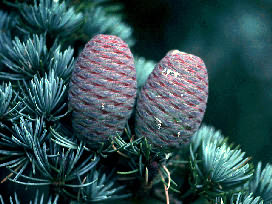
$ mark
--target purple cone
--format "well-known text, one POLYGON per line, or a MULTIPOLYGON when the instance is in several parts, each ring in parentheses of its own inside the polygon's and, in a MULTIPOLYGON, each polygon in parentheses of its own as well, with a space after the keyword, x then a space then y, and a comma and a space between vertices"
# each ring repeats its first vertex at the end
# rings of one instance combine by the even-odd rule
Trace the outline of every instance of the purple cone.
POLYGON ((80 138, 86 140, 91 147, 103 142, 107 142, 109 137, 122 134, 126 123, 130 116, 134 106, 136 95, 136 72, 134 64, 134 60, 128 45, 118 37, 110 35, 104 35, 100 34, 92 38, 85 46, 78 59, 73 72, 70 84, 69 95, 69 107, 73 109, 72 116, 72 124, 75 134, 80 138))
POLYGON ((197 131, 202 121, 205 112, 208 95, 208 77, 207 70, 204 63, 199 57, 175 50, 167 53, 167 54, 156 66, 146 82, 139 95, 136 108, 136 122, 135 126, 136 136, 139 137, 144 136, 156 147, 162 148, 177 147, 190 141, 190 137, 197 131))

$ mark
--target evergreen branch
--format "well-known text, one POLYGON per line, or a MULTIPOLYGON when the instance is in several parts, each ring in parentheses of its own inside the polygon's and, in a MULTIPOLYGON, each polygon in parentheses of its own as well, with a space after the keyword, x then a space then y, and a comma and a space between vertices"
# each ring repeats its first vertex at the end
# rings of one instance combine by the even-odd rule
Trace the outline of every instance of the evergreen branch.
POLYGON ((3 46, 4 48, 4 52, 0 52, 0 56, 2 56, 2 63, 13 72, 12 73, 0 72, 0 78, 14 80, 32 79, 34 75, 43 76, 47 71, 47 73, 53 70, 57 76, 61 78, 66 82, 68 81, 70 77, 73 70, 74 62, 73 54, 74 50, 69 47, 61 53, 60 49, 60 45, 59 47, 57 39, 48 51, 46 44, 46 35, 34 35, 25 41, 27 42, 21 42, 17 36, 10 44, 6 42, 3 46))
POLYGON ((142 177, 143 175, 143 169, 149 164, 151 157, 151 153, 152 155, 152 159, 157 158, 159 153, 159 159, 161 157, 163 153, 160 153, 150 152, 152 151, 150 143, 148 142, 146 138, 142 137, 134 140, 134 136, 131 135, 130 126, 126 125, 125 131, 129 140, 124 140, 121 136, 111 137, 111 144, 108 148, 103 151, 103 153, 111 153, 116 152, 120 155, 130 160, 128 164, 132 170, 131 171, 123 172, 118 172, 118 174, 128 174, 140 172, 139 173, 142 177))
POLYGON ((0 167, 8 167, 8 168, 21 167, 19 166, 23 163, 27 163, 28 162, 25 157, 17 157, 14 159, 12 159, 7 162, 2 162, 0 165, 0 167))
MULTIPOLYGON (((20 175, 20 177, 25 179, 29 181, 32 181, 38 183, 38 182, 42 183, 43 186, 43 183, 45 183, 49 180, 38 178, 33 177, 30 175, 31 176, 23 175, 24 174, 20 175)), ((9 169, 13 174, 18 175, 18 172, 14 171, 16 170, 9 169)), ((15 180, 14 182, 16 182, 15 180)))
POLYGON ((125 8, 123 4, 120 4, 120 2, 115 2, 112 0, 95 0, 96 6, 102 6, 106 12, 110 14, 114 14, 120 16, 125 16, 123 15, 124 13, 124 8, 125 8))
POLYGON ((116 15, 122 15, 123 13, 124 5, 119 2, 117 2, 113 0, 91 0, 93 1, 85 0, 80 0, 80 2, 79 4, 79 0, 70 0, 70 2, 75 8, 76 6, 76 10, 81 11, 94 7, 103 7, 104 10, 108 13, 116 15))
MULTIPOLYGON (((41 198, 39 198, 39 194, 38 189, 36 192, 35 199, 33 203, 33 204, 39 204, 37 203, 41 204, 45 203, 49 204, 53 203, 51 204, 56 204, 58 203, 59 195, 57 195, 53 198, 52 196, 49 197, 47 202, 45 201, 44 200, 44 194, 41 195, 41 198)), ((30 202, 31 204, 32 204, 32 202, 30 202)))
POLYGON ((137 83, 137 87, 138 89, 142 87, 145 83, 145 82, 150 74, 153 70, 155 66, 155 62, 150 60, 146 60, 146 59, 142 57, 138 57, 136 58, 135 59, 136 75, 137 83))
POLYGON ((74 66, 74 60, 73 56, 74 50, 71 48, 70 47, 63 52, 64 53, 60 52, 60 47, 57 47, 54 51, 53 56, 51 59, 49 66, 49 70, 54 70, 54 71, 58 77, 63 79, 66 83, 69 80, 73 70, 74 66))
MULTIPOLYGON (((249 158, 244 158, 244 154, 241 150, 236 148, 232 149, 225 143, 221 143, 225 140, 224 139, 219 132, 215 132, 214 129, 204 127, 200 131, 202 132, 196 134, 190 147, 191 161, 192 159, 191 167, 193 174, 194 182, 193 186, 196 190, 204 193, 211 197, 213 197, 230 190, 247 182, 252 175, 252 169, 248 163, 249 158), (193 152, 193 145, 197 145, 201 147, 199 151, 193 152), (198 153, 202 162, 198 163, 196 161, 198 153)), ((197 150, 197 147, 194 148, 197 150)))
POLYGON ((12 151, 4 150, 0 150, 0 154, 2 155, 6 155, 15 156, 16 155, 17 156, 21 156, 25 154, 21 152, 12 151))
POLYGON ((18 37, 15 37, 15 40, 12 41, 12 45, 5 44, 6 53, 1 53, 3 59, 2 60, 3 64, 9 68, 9 69, 15 73, 15 75, 12 73, 1 73, 0 78, 4 78, 8 76, 11 80, 13 78, 22 80, 23 79, 28 79, 32 78, 36 74, 40 74, 40 75, 46 71, 47 63, 48 59, 45 36, 43 35, 39 36, 35 35, 31 38, 29 38, 26 42, 21 42, 18 37))
MULTIPOLYGON (((160 175, 165 188, 165 192, 168 202, 173 195, 168 192, 169 189, 182 194, 184 189, 175 189, 176 183, 176 171, 167 170, 166 165, 170 163, 189 164, 178 166, 184 168, 190 166, 190 180, 183 182, 185 187, 192 186, 181 198, 187 201, 192 197, 204 196, 218 204, 228 203, 235 204, 259 204, 272 202, 272 167, 269 163, 262 171, 260 162, 252 180, 248 180, 252 177, 251 167, 248 163, 249 159, 238 147, 234 148, 228 144, 220 132, 209 126, 203 126, 194 134, 190 148, 190 160, 182 158, 189 150, 186 145, 178 153, 173 150, 153 149, 146 138, 136 138, 130 130, 127 122, 125 130, 127 139, 120 136, 111 137, 110 145, 106 147, 102 142, 101 147, 97 152, 106 158, 101 162, 106 165, 108 171, 112 166, 111 158, 118 159, 119 170, 108 175, 96 169, 100 158, 84 146, 84 143, 79 141, 68 127, 70 123, 68 116, 66 91, 75 62, 73 57, 74 51, 70 46, 70 39, 76 40, 75 50, 78 51, 80 43, 99 33, 111 34, 119 36, 131 46, 136 42, 132 36, 132 29, 122 21, 121 14, 115 14, 122 9, 120 5, 99 7, 102 4, 110 4, 112 0, 71 0, 67 1, 63 0, 16 0, 8 5, 18 9, 18 16, 0 11, 0 80, 22 80, 25 87, 20 87, 21 93, 16 93, 10 82, 0 85, 0 167, 5 167, 12 172, 1 181, 11 180, 16 183, 35 187, 42 186, 49 186, 50 190, 57 191, 62 196, 68 196, 78 202, 104 202, 116 199, 127 199, 131 194, 121 193, 127 187, 121 186, 113 174, 133 175, 121 179, 130 181, 130 185, 142 183, 145 191, 151 189, 152 185, 156 185, 160 175), (59 40, 69 47, 62 51, 59 40), (25 36, 19 36, 15 29, 22 31, 25 36), (80 33, 74 31, 78 29, 83 22, 80 33), (181 159, 177 162, 170 160, 181 159)), ((138 91, 143 87, 145 82, 155 66, 155 62, 140 57, 135 59, 138 91)), ((29 203, 49 203, 58 201, 58 197, 49 200, 45 199, 43 193, 40 197, 37 191, 35 199, 29 203)), ((10 203, 21 203, 15 192, 15 197, 10 197, 10 203)), ((4 203, 3 199, 0 194, 0 202, 4 203)))
POLYGON ((254 198, 253 193, 249 194, 249 195, 244 193, 244 194, 240 192, 238 194, 236 193, 233 194, 230 200, 230 202, 224 201, 223 202, 223 198, 217 197, 215 201, 215 204, 246 204, 262 204, 264 203, 262 199, 259 197, 255 197, 254 198))
POLYGON ((83 161, 79 161, 83 155, 83 145, 81 144, 76 151, 70 150, 66 150, 60 146, 50 141, 49 142, 49 149, 46 145, 46 143, 43 144, 43 148, 34 148, 35 160, 35 164, 41 175, 43 179, 36 178, 34 179, 25 175, 21 175, 23 179, 35 181, 37 182, 33 182, 15 181, 15 182, 27 185, 53 185, 59 187, 61 191, 65 189, 65 187, 83 187, 87 185, 91 185, 92 180, 85 184, 80 181, 80 177, 84 176, 94 168, 98 162, 99 158, 93 155, 91 155, 83 161))
POLYGON ((261 171, 262 164, 263 163, 259 162, 255 171, 253 179, 249 182, 249 190, 251 193, 252 191, 254 195, 259 196, 264 200, 264 204, 267 204, 272 202, 272 165, 270 164, 266 164, 265 168, 262 170, 261 171))
POLYGON ((22 100, 26 106, 26 110, 30 113, 36 117, 42 117, 49 121, 55 121, 60 119, 60 118, 65 116, 68 112, 61 114, 59 113, 66 107, 66 103, 64 102, 64 98, 66 95, 66 85, 64 85, 64 81, 58 77, 56 77, 54 71, 52 71, 47 75, 45 72, 45 76, 39 80, 36 74, 28 86, 24 80, 24 83, 27 91, 23 91, 24 98, 22 100))
POLYGON ((17 93, 14 98, 13 95, 14 91, 13 90, 10 82, 7 84, 3 83, 2 87, 0 84, 0 122, 1 124, 1 120, 9 120, 13 121, 18 119, 19 118, 19 114, 16 114, 18 110, 18 107, 23 108, 19 106, 22 104, 20 102, 16 102, 17 98, 17 93))
MULTIPOLYGON (((53 199, 51 195, 48 199, 45 200, 44 195, 44 194, 39 195, 39 191, 37 189, 34 200, 29 201, 29 204, 56 204, 58 203, 59 195, 56 195, 53 199)), ((10 202, 8 203, 13 204, 19 204, 21 203, 15 191, 14 196, 15 197, 10 196, 10 202)), ((5 204, 5 203, 0 193, 0 198, 1 204, 5 204)))
POLYGON ((217 131, 212 127, 210 126, 202 125, 198 131, 193 135, 192 140, 193 152, 196 152, 199 147, 201 147, 201 144, 204 143, 206 144, 211 142, 215 142, 219 145, 221 145, 226 139, 222 136, 221 132, 217 130, 217 131))
POLYGON ((135 42, 133 38, 132 37, 132 29, 128 26, 122 22, 121 18, 116 16, 106 14, 102 7, 94 7, 89 10, 86 10, 85 14, 86 18, 83 28, 83 32, 88 36, 88 39, 93 36, 97 34, 108 34, 115 35, 119 37, 126 42, 129 46, 133 46, 135 42))
POLYGON ((246 180, 252 176, 250 172, 249 164, 245 164, 246 159, 243 158, 245 153, 242 153, 241 150, 231 150, 225 143, 220 147, 216 147, 216 143, 208 143, 207 146, 202 145, 203 153, 202 151, 203 157, 204 168, 206 176, 213 182, 218 183, 222 188, 227 187, 231 187, 246 181, 246 180))
MULTIPOLYGON (((28 161, 23 164, 23 162, 20 163, 20 165, 18 165, 14 171, 14 172, 16 172, 18 176, 22 173, 28 164, 29 162, 28 161), (22 169, 18 172, 20 173, 17 173, 18 169, 20 169, 20 168, 22 169)), ((1 182, 2 183, 3 183, 10 178, 13 174, 14 173, 11 173, 5 177, 1 182)), ((14 170, 10 169, 11 167, 12 169, 12 165, 10 168, 8 166, 7 168, 11 170, 13 171, 14 170)), ((16 178, 17 180, 17 177, 16 178)))
POLYGON ((83 183, 78 185, 70 184, 63 184, 64 186, 69 187, 76 188, 80 188, 85 187, 91 185, 95 182, 96 182, 96 180, 92 180, 94 181, 88 182, 83 184, 83 183))
MULTIPOLYGON (((5 47, 4 45, 6 44, 10 46, 12 44, 12 40, 11 33, 12 30, 15 25, 15 24, 12 17, 14 16, 9 15, 6 13, 0 10, 0 53, 5 53, 6 52, 5 47)), ((1 57, 1 54, 0 55, 1 57)), ((1 58, 0 59, 1 61, 1 58)))
POLYGON ((6 162, 0 162, 0 166, 5 166, 9 168, 15 168, 20 167, 15 180, 22 174, 24 169, 32 162, 32 170, 35 174, 34 155, 33 149, 40 148, 40 143, 42 143, 46 136, 46 130, 42 130, 42 123, 43 123, 41 119, 37 119, 35 122, 35 126, 33 128, 33 122, 28 121, 21 117, 19 125, 15 124, 12 131, 12 136, 0 133, 0 144, 4 151, 6 148, 6 151, 1 152, 7 155, 6 162))
POLYGON ((125 172, 121 172, 119 171, 116 173, 122 175, 126 175, 133 174, 139 172, 139 169, 135 169, 135 170, 125 172))
POLYGON ((22 176, 24 170, 29 166, 27 165, 32 164, 32 171, 35 175, 35 159, 34 161, 35 156, 33 150, 34 149, 40 148, 40 143, 42 143, 46 136, 46 130, 42 130, 41 125, 43 122, 38 118, 35 123, 35 127, 32 126, 32 122, 30 122, 21 117, 20 122, 20 126, 16 125, 13 127, 12 137, 1 134, 0 135, 3 142, 0 143, 3 147, 9 149, 4 153, 10 153, 5 160, 8 162, 2 162, 0 165, 5 166, 11 171, 16 174, 15 178, 11 180, 16 182, 18 177, 22 176), (12 168, 16 168, 16 172, 12 171, 12 168))
POLYGON ((12 22, 12 17, 6 13, 1 10, 0 11, 0 28, 1 34, 8 32, 12 22))
POLYGON ((81 13, 76 14, 73 7, 67 8, 65 1, 61 2, 52 0, 40 0, 39 3, 35 0, 34 1, 34 5, 28 5, 25 3, 21 6, 20 11, 21 16, 24 22, 20 24, 20 30, 26 33, 48 33, 54 36, 64 36, 69 35, 78 28, 82 21, 83 17, 81 13))
POLYGON ((33 127, 33 123, 26 120, 22 117, 20 119, 20 126, 19 128, 16 124, 14 127, 14 134, 12 137, 14 143, 23 147, 30 150, 33 150, 33 147, 38 147, 36 143, 35 143, 37 139, 40 142, 38 143, 43 143, 44 139, 45 139, 47 131, 45 129, 43 130, 42 126, 43 122, 42 119, 36 119, 35 126, 36 127, 33 127))
MULTIPOLYGON (((82 182, 80 177, 83 176, 86 178, 86 176, 95 166, 98 162, 99 158, 92 155, 88 158, 82 162, 81 156, 83 156, 83 148, 82 144, 78 147, 77 151, 64 150, 58 145, 49 141, 49 148, 47 148, 45 143, 43 144, 43 148, 34 148, 35 156, 36 156, 35 160, 36 166, 39 171, 39 176, 43 177, 43 179, 31 176, 21 175, 20 177, 27 181, 16 180, 14 179, 8 179, 16 183, 31 186, 45 186, 52 185, 58 188, 58 192, 62 192, 74 198, 75 196, 69 193, 66 188, 73 188, 71 189, 79 188, 81 189, 90 185, 94 184, 95 180, 89 180, 85 183, 85 178, 83 182, 82 182)), ((11 170, 13 173, 18 174, 16 171, 11 170)))
POLYGON ((143 139, 144 138, 139 138, 133 141, 127 142, 120 136, 119 135, 115 137, 112 137, 112 143, 114 148, 112 150, 111 148, 104 151, 107 152, 116 152, 122 150, 128 153, 135 155, 139 155, 140 151, 138 147, 134 146, 136 143, 136 145, 140 143, 143 139))
POLYGON ((59 133, 54 129, 51 127, 50 126, 50 131, 52 135, 52 136, 51 140, 60 145, 61 146, 65 147, 69 149, 76 149, 78 148, 78 144, 73 141, 72 140, 71 138, 67 138, 66 135, 64 136, 59 133))
POLYGON ((27 186, 36 186, 34 187, 41 186, 46 186, 52 184, 50 182, 46 183, 45 182, 43 183, 29 182, 23 182, 18 180, 8 179, 11 181, 15 183, 20 184, 27 186))
POLYGON ((101 173, 101 171, 93 170, 87 177, 86 182, 92 181, 94 180, 96 181, 92 184, 82 189, 82 195, 83 201, 88 202, 97 202, 113 200, 118 199, 123 199, 127 198, 131 196, 131 194, 117 194, 125 188, 125 186, 117 186, 115 179, 114 177, 113 179, 113 171, 111 174, 107 175, 105 173, 101 173))
MULTIPOLYGON (((20 204, 20 203, 17 196, 16 191, 14 194, 14 197, 15 204, 20 204)), ((0 198, 1 204, 5 204, 5 203, 0 193, 0 198)), ((13 204, 14 202, 13 203, 13 199, 10 195, 10 204, 13 204)))
MULTIPOLYGON (((236 202, 236 204, 263 204, 263 202, 260 197, 258 197, 254 198, 252 192, 250 195, 246 196, 242 196, 241 192, 240 194, 239 192, 236 202)), ((231 201, 232 204, 234 202, 232 201, 231 201)), ((233 200, 233 198, 231 199, 233 200)))

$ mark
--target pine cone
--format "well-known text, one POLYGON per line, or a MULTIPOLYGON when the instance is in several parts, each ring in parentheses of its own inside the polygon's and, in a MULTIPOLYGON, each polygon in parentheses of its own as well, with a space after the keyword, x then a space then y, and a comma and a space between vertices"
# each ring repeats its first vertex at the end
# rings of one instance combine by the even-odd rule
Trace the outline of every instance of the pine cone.
POLYGON ((204 63, 199 57, 176 50, 172 51, 169 51, 165 57, 157 64, 147 80, 139 95, 136 108, 136 118, 135 129, 137 137, 145 136, 155 147, 169 148, 170 147, 177 147, 190 141, 190 137, 197 131, 203 118, 206 106, 208 95, 208 77, 206 68, 204 63))
POLYGON ((126 123, 132 112, 136 96, 136 72, 134 64, 134 60, 128 45, 118 37, 110 35, 104 35, 100 34, 92 38, 85 46, 78 59, 73 72, 70 84, 69 95, 69 107, 73 110, 72 117, 72 125, 75 133, 79 138, 87 140, 90 147, 96 147, 99 143, 108 141, 109 136, 121 135, 124 129, 126 123))

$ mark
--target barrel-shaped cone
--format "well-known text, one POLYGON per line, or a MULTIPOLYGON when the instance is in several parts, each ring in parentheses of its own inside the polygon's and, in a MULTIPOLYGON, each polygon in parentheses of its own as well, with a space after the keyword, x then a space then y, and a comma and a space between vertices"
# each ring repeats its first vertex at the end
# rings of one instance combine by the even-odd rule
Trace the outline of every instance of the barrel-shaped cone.
POLYGON ((154 147, 166 148, 177 147, 190 141, 190 137, 197 131, 202 121, 205 112, 208 95, 208 77, 206 68, 204 63, 199 57, 176 50, 168 52, 166 56, 158 63, 148 78, 139 95, 136 108, 136 118, 135 129, 137 137, 145 136, 154 147))
POLYGON ((72 124, 75 135, 82 139, 86 140, 90 147, 96 147, 102 142, 107 142, 110 136, 121 135, 124 129, 126 123, 132 112, 136 97, 136 73, 133 56, 127 44, 118 37, 110 35, 104 35, 100 34, 92 38, 85 46, 78 58, 71 79, 69 91, 69 106, 72 110, 72 124))

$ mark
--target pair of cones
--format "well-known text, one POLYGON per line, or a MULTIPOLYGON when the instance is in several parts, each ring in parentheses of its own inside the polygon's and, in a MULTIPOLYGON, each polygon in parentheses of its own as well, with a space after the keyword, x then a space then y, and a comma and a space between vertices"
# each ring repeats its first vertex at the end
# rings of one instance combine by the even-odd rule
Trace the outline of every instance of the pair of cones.
MULTIPOLYGON (((69 91, 69 107, 73 110, 72 117, 72 124, 75 134, 80 138, 86 140, 90 147, 94 147, 109 140, 109 136, 121 135, 127 122, 130 117, 135 105, 137 88, 136 83, 136 71, 132 54, 127 44, 118 37, 110 35, 104 35, 100 34, 95 36, 88 42, 78 58, 71 79, 69 91)), ((181 144, 188 143, 190 138, 199 127, 205 112, 208 95, 208 77, 206 68, 204 62, 198 57, 176 50, 168 52, 166 56, 158 63, 150 75, 139 93, 136 106, 135 131, 136 137, 146 137, 154 147, 166 148, 177 147, 181 144)))

